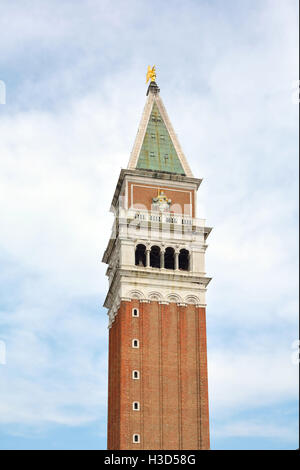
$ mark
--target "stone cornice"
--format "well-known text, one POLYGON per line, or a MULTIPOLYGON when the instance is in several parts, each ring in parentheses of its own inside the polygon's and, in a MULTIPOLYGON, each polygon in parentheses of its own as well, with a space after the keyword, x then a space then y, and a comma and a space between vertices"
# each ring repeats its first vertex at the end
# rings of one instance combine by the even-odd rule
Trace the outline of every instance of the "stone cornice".
POLYGON ((141 303, 146 303, 157 302, 161 305, 168 305, 172 303, 177 303, 175 304, 181 307, 186 307, 189 305, 195 305, 196 308, 205 308, 207 304, 203 303, 197 302, 197 300, 194 296, 186 297, 185 301, 182 301, 177 294, 171 294, 166 298, 159 298, 153 297, 153 295, 148 298, 143 297, 142 299, 137 296, 133 297, 127 297, 117 296, 109 309, 108 313, 109 319, 109 323, 108 328, 111 328, 112 324, 115 320, 122 301, 125 302, 129 302, 133 300, 133 299, 137 300, 141 303))
POLYGON ((104 306, 109 309, 110 323, 116 314, 121 300, 128 301, 136 299, 143 303, 148 303, 155 300, 161 304, 168 304, 174 302, 178 305, 185 306, 189 304, 193 304, 197 306, 205 306, 205 293, 207 284, 210 282, 211 278, 191 274, 175 273, 170 273, 163 269, 158 269, 151 272, 151 268, 133 269, 117 269, 114 277, 112 281, 105 301, 104 306))
POLYGON ((128 279, 138 277, 140 280, 145 279, 151 279, 158 282, 164 280, 173 282, 176 281, 180 282, 184 287, 184 283, 188 283, 192 282, 202 288, 206 288, 212 278, 209 277, 196 275, 188 271, 183 272, 170 270, 166 269, 154 268, 151 267, 147 268, 136 267, 133 269, 126 269, 122 268, 115 271, 114 277, 110 285, 109 290, 104 303, 104 306, 108 306, 109 298, 114 295, 112 294, 121 280, 121 277, 124 277, 128 279))
POLYGON ((200 276, 189 271, 177 271, 163 268, 143 267, 136 267, 128 269, 124 268, 119 269, 118 271, 119 276, 125 276, 129 278, 138 276, 140 279, 145 278, 145 279, 162 280, 178 281, 183 282, 190 282, 202 284, 206 287, 212 278, 204 276, 200 276))

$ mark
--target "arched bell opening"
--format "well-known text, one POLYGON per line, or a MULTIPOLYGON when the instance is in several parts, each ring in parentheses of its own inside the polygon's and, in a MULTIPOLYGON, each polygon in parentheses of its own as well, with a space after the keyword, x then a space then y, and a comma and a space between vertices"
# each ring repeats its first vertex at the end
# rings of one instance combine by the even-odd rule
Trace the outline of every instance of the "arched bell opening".
POLYGON ((174 271, 175 265, 175 251, 173 248, 169 247, 167 249, 166 247, 164 258, 164 267, 167 269, 173 269, 174 271))
POLYGON ((151 248, 150 255, 150 266, 156 268, 160 268, 160 256, 161 252, 160 251, 160 247, 156 246, 152 246, 151 248))
POLYGON ((181 249, 179 255, 179 269, 188 271, 189 269, 189 251, 185 249, 181 249))
POLYGON ((135 265, 137 266, 141 266, 145 267, 146 265, 146 246, 142 244, 138 244, 136 247, 135 254, 135 265))

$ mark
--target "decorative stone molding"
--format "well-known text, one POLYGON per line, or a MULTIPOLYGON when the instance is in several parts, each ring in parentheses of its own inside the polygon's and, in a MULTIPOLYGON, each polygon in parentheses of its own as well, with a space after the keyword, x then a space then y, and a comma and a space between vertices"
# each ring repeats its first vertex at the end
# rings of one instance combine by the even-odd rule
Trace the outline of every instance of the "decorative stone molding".
POLYGON ((179 306, 194 305, 198 307, 206 307, 205 298, 206 286, 210 278, 197 277, 189 272, 185 274, 176 272, 171 272, 165 269, 161 270, 152 268, 151 276, 149 276, 150 271, 147 268, 140 271, 133 269, 127 269, 123 270, 119 268, 118 275, 111 283, 109 292, 104 303, 108 309, 109 321, 109 329, 114 322, 120 306, 121 302, 129 302, 136 300, 142 303, 158 302, 160 305, 174 303, 179 306))
POLYGON ((144 298, 144 295, 142 291, 137 290, 133 290, 129 292, 128 291, 128 296, 132 301, 132 299, 136 299, 140 300, 144 298))
POLYGON ((151 301, 160 301, 164 300, 162 298, 162 294, 159 292, 153 291, 148 294, 148 299, 151 301))
POLYGON ((122 301, 131 302, 133 299, 129 297, 121 297, 120 301, 121 300, 122 301))
POLYGON ((175 303, 179 306, 185 307, 188 305, 195 305, 197 308, 206 306, 206 304, 202 303, 198 297, 194 295, 188 295, 183 299, 176 293, 172 293, 165 296, 161 293, 157 291, 152 291, 145 295, 145 293, 139 290, 131 290, 127 295, 121 297, 117 296, 108 312, 109 319, 109 323, 108 328, 110 328, 115 320, 117 314, 120 307, 121 301, 130 302, 133 300, 137 300, 141 303, 146 303, 157 302, 161 305, 168 305, 171 303, 175 303))
POLYGON ((185 298, 185 302, 188 304, 195 304, 195 305, 200 303, 200 299, 197 296, 193 295, 189 295, 185 298))
POLYGON ((182 303, 182 301, 181 297, 177 294, 170 294, 168 295, 166 300, 171 303, 175 303, 179 304, 181 301, 182 303))
POLYGON ((108 313, 109 319, 109 323, 108 328, 110 328, 113 322, 114 322, 117 315, 118 311, 120 307, 121 300, 118 295, 114 302, 111 308, 108 313))

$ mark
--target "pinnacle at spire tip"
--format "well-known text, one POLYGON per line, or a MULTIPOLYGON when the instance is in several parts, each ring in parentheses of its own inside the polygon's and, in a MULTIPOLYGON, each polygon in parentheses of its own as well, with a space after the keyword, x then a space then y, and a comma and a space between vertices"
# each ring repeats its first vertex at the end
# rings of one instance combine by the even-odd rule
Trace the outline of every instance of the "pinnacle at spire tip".
POLYGON ((146 95, 147 97, 149 93, 150 92, 154 94, 158 94, 160 91, 160 89, 155 81, 151 81, 148 87, 146 95))
POLYGON ((146 84, 150 79, 150 85, 149 83, 148 89, 146 94, 148 97, 149 92, 155 93, 159 93, 160 90, 155 81, 156 79, 156 74, 155 65, 153 65, 152 69, 151 66, 148 66, 146 77, 146 84))

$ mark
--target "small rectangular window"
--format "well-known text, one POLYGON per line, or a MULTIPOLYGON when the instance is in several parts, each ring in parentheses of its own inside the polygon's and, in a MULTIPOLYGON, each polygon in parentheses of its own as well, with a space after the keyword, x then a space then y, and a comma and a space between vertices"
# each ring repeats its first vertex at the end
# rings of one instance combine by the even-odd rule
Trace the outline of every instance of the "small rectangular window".
POLYGON ((138 411, 140 410, 140 406, 139 402, 133 402, 133 410, 138 411))
POLYGON ((132 311, 132 316, 135 317, 139 317, 139 310, 137 308, 133 308, 132 311))

